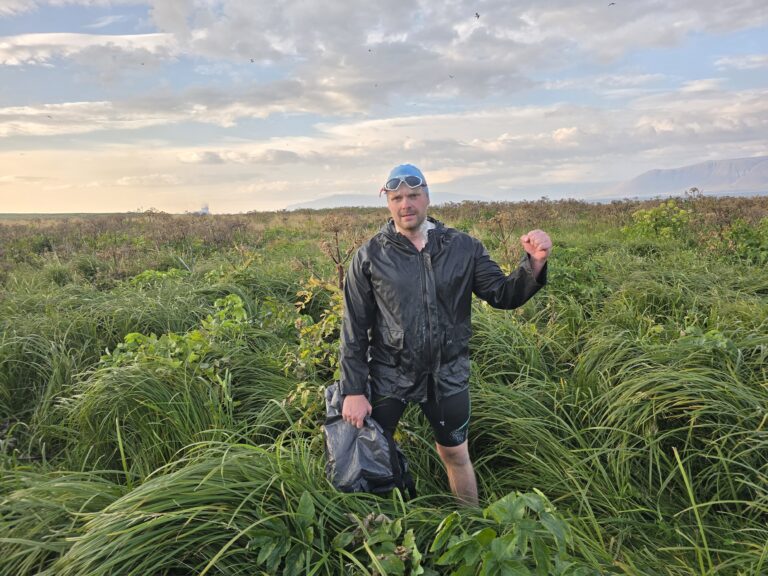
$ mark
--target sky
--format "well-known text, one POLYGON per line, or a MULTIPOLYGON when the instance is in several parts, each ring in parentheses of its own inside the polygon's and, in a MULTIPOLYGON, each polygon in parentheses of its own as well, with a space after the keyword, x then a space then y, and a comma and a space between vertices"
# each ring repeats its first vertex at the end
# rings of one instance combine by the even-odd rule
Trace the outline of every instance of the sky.
POLYGON ((101 212, 156 210, 178 213, 208 207, 215 213, 275 210, 335 194, 364 194, 376 199, 392 165, 416 163, 428 178, 433 204, 444 196, 509 200, 568 197, 591 199, 607 183, 630 179, 649 169, 678 167, 703 161, 768 155, 768 4, 765 0, 587 1, 555 0, 389 1, 314 0, 0 0, 0 213, 101 212))

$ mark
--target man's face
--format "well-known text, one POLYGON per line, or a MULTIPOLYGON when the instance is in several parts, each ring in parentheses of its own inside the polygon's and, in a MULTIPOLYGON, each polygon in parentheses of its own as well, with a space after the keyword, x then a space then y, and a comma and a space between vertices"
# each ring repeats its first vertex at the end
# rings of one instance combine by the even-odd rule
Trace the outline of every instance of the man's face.
POLYGON ((429 198, 422 187, 413 188, 409 188, 405 183, 401 183, 397 190, 387 192, 387 205, 396 226, 401 231, 406 231, 410 232, 418 229, 426 218, 427 208, 429 204, 429 198))

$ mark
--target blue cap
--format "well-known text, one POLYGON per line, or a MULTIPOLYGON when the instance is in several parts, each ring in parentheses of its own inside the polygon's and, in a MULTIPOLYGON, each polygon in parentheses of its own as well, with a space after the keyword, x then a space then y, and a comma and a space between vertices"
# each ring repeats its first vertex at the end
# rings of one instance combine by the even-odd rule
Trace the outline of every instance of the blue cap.
POLYGON ((387 181, 393 178, 400 178, 408 176, 417 176, 423 181, 423 189, 428 195, 429 191, 425 177, 419 168, 411 164, 402 164, 393 168, 390 172, 387 181))

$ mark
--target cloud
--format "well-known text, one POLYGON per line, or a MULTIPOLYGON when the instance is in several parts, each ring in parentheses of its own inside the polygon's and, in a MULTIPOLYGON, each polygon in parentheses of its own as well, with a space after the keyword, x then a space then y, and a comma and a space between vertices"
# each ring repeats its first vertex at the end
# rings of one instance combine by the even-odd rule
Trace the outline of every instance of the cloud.
POLYGON ((658 73, 631 73, 591 75, 562 79, 549 80, 543 83, 543 88, 550 91, 559 91, 570 92, 576 90, 594 94, 601 98, 614 100, 621 99, 631 99, 659 91, 664 82, 672 80, 666 75, 658 73))
POLYGON ((686 93, 691 93, 714 92, 719 91, 724 83, 724 79, 720 78, 709 78, 705 79, 698 79, 685 82, 681 89, 681 92, 686 93))
MULTIPOLYGON (((0 152, 0 174, 45 174, 50 179, 47 188, 71 185, 70 200, 88 198, 88 205, 78 204, 78 210, 125 210, 147 205, 170 211, 196 210, 206 200, 215 211, 275 209, 315 196, 318 190, 375 194, 390 165, 412 161, 424 169, 436 193, 508 194, 510 190, 540 187, 553 182, 618 180, 633 176, 647 169, 679 166, 704 160, 767 154, 764 135, 768 130, 768 90, 724 91, 693 91, 672 90, 637 99, 620 109, 559 104, 554 105, 491 107, 478 111, 406 116, 366 120, 340 120, 315 125, 314 135, 275 137, 207 146, 180 146, 169 143, 72 147, 66 151, 28 151, 26 156, 0 152)), ((62 210, 55 195, 45 196, 39 183, 16 181, 2 188, 13 191, 11 202, 16 211, 33 211, 21 205, 23 198, 34 198, 52 209, 62 210)))
MULTIPOLYGON (((436 102, 459 97, 482 99, 495 95, 507 95, 535 86, 532 76, 547 70, 557 74, 566 60, 610 61, 636 49, 671 46, 682 43, 690 33, 725 32, 760 25, 768 20, 759 0, 735 0, 725 9, 714 1, 681 0, 672 4, 624 2, 608 8, 607 4, 492 0, 484 3, 480 20, 464 3, 447 3, 438 8, 424 0, 416 3, 397 0, 383 4, 358 5, 341 0, 328 0, 320 4, 273 2, 255 9, 249 0, 194 2, 190 0, 152 0, 149 14, 157 29, 173 35, 185 54, 218 63, 219 71, 223 62, 243 64, 253 62, 278 67, 299 84, 308 101, 319 97, 330 113, 352 114, 367 113, 409 97, 417 83, 419 100, 436 102)), ((638 88, 658 80, 657 74, 603 76, 597 87, 624 97, 638 94, 638 88)), ((315 110, 313 106, 305 104, 299 110, 315 110)))
MULTIPOLYGON (((648 2, 587 3, 486 0, 475 7, 455 1, 437 5, 426 0, 392 0, 384 4, 329 0, 319 3, 277 1, 255 7, 252 0, 151 0, 144 25, 156 33, 131 35, 69 34, 27 34, 0 38, 0 84, 0 150, 34 143, 22 172, 18 154, 1 155, 0 174, 47 174, 51 186, 96 194, 99 190, 137 204, 143 185, 154 189, 140 203, 153 206, 151 194, 184 184, 184 209, 197 209, 204 198, 248 207, 286 204, 320 191, 379 190, 382 169, 409 160, 425 167, 432 183, 447 191, 473 188, 496 191, 566 179, 610 179, 633 175, 646 168, 677 166, 707 158, 766 154, 764 133, 768 133, 768 89, 746 89, 729 79, 685 76, 703 64, 694 61, 676 73, 675 58, 696 58, 688 52, 653 51, 654 57, 671 59, 662 75, 642 50, 685 45, 692 36, 728 41, 731 30, 750 36, 768 20, 762 1, 734 0, 724 7, 712 0, 680 0, 674 3, 648 2), (33 90, 54 78, 71 83, 45 95, 33 90), (93 86, 87 79, 116 80, 126 75, 121 86, 93 86), (626 56, 629 63, 606 74, 606 65, 626 56), (65 153, 39 149, 64 142, 70 149, 65 153)), ((699 56, 720 71, 761 69, 766 66, 766 55, 731 56, 726 47, 699 56)), ((0 17, 54 5, 102 6, 105 2, 74 0, 24 3, 0 0, 0 17)), ((82 18, 98 31, 119 16, 82 18)), ((33 190, 32 183, 7 180, 3 190, 33 190)))
POLYGON ((0 0, 0 17, 10 17, 25 13, 37 11, 42 8, 49 6, 59 7, 70 5, 77 5, 87 7, 97 7, 104 8, 117 5, 127 5, 136 4, 138 0, 0 0))
POLYGON ((657 73, 639 73, 637 74, 609 74, 582 76, 577 78, 562 79, 547 81, 544 86, 547 90, 614 88, 632 88, 645 86, 658 83, 668 77, 666 75, 657 73))
POLYGON ((175 52, 175 42, 172 36, 168 34, 118 35, 96 35, 73 33, 42 33, 0 37, 0 64, 8 66, 33 65, 47 64, 54 60, 62 58, 72 58, 85 53, 91 56, 105 50, 119 56, 112 62, 112 66, 121 66, 120 55, 140 54, 151 57, 171 58, 175 52))
POLYGON ((262 164, 268 166, 295 164, 300 162, 315 163, 312 152, 301 155, 293 150, 268 148, 269 143, 259 146, 252 145, 236 150, 213 151, 207 150, 184 151, 178 155, 179 161, 186 164, 204 164, 208 165, 221 164, 247 164, 251 165, 262 164))
POLYGON ((121 102, 98 101, 92 102, 76 102, 0 108, 0 138, 15 136, 43 136, 94 133, 109 130, 133 130, 157 126, 166 126, 187 122, 194 122, 230 128, 243 118, 263 118, 276 113, 321 112, 328 109, 330 100, 322 95, 307 93, 299 82, 276 82, 268 86, 238 94, 230 94, 225 91, 211 90, 192 91, 177 95, 149 96, 121 102))
POLYGON ((0 186, 7 185, 22 183, 37 183, 45 181, 48 178, 39 176, 31 176, 9 175, 0 176, 0 186))
POLYGON ((763 139, 762 147, 765 151, 764 139, 761 135, 768 132, 768 89, 727 92, 708 90, 660 94, 638 100, 634 105, 634 139, 642 152, 651 152, 655 142, 661 151, 666 147, 674 147, 679 150, 689 150, 692 144, 696 146, 694 152, 702 156, 717 151, 719 157, 729 157, 725 150, 740 145, 746 150, 753 149, 763 139))
POLYGON ((14 16, 36 9, 35 3, 27 0, 0 0, 0 17, 5 17, 14 16))
MULTIPOLYGON (((49 136, 63 134, 80 134, 112 129, 129 130, 167 124, 174 121, 174 116, 166 112, 162 113, 146 111, 140 112, 119 109, 109 102, 76 102, 70 103, 0 108, 0 137, 23 136, 29 135, 40 136, 49 136)), ((177 119, 184 117, 178 114, 177 119)))
POLYGON ((306 56, 319 47, 321 57, 350 55, 352 46, 361 48, 388 42, 418 46, 428 52, 478 62, 489 53, 531 68, 561 60, 563 47, 581 46, 601 57, 614 57, 640 46, 667 46, 683 40, 690 32, 713 31, 721 32, 759 25, 768 19, 760 0, 735 0, 725 9, 713 0, 681 0, 672 4, 646 3, 623 3, 619 6, 591 3, 575 3, 564 0, 549 2, 493 0, 483 3, 481 19, 474 18, 474 10, 463 3, 449 3, 436 6, 424 1, 414 3, 397 0, 385 4, 355 5, 343 0, 329 0, 318 5, 290 2, 275 2, 256 11, 248 0, 236 0, 200 3, 183 0, 154 0, 153 15, 158 27, 191 38, 195 29, 207 32, 192 43, 192 48, 223 58, 250 48, 259 56, 273 59, 298 54, 306 56), (511 48, 506 55, 499 48, 511 48), (263 34, 248 33, 260 29, 263 34))
POLYGON ((570 145, 578 145, 578 139, 580 131, 578 127, 572 126, 574 127, 558 128, 552 132, 552 137, 553 141, 559 144, 570 145))
POLYGON ((116 186, 127 187, 148 187, 177 186, 184 183, 182 178, 175 174, 145 174, 136 176, 125 176, 118 179, 115 183, 116 186))
POLYGON ((99 29, 104 28, 116 23, 125 21, 127 18, 123 15, 112 15, 99 18, 94 22, 90 24, 85 25, 82 27, 89 29, 99 29))
POLYGON ((274 114, 327 113, 331 111, 348 114, 361 113, 364 107, 363 102, 347 98, 343 93, 333 90, 325 92, 296 80, 279 80, 263 85, 250 87, 245 90, 195 89, 177 94, 151 95, 120 102, 97 101, 0 108, 0 138, 21 135, 48 136, 58 134, 72 134, 93 133, 108 130, 129 130, 188 122, 194 122, 224 127, 232 127, 244 118, 265 118, 274 114))
POLYGON ((223 164, 225 161, 221 154, 210 151, 184 151, 178 155, 179 161, 186 164, 223 164))
POLYGON ((763 135, 768 129, 768 90, 731 92, 682 88, 636 99, 621 109, 567 105, 500 107, 478 111, 316 124, 316 136, 287 137, 220 147, 216 150, 186 149, 181 158, 188 162, 246 166, 253 165, 275 166, 282 163, 290 167, 299 191, 312 173, 322 189, 353 190, 377 184, 376 168, 411 160, 441 174, 444 185, 456 186, 470 178, 480 178, 497 186, 529 184, 570 174, 605 180, 638 173, 643 166, 658 167, 661 157, 665 167, 689 163, 703 157, 740 156, 766 152, 763 135), (695 141, 696 149, 693 157, 690 145, 695 141))
MULTIPOLYGON (((495 107, 444 114, 407 115, 367 120, 355 119, 315 124, 315 135, 290 138, 272 138, 248 144, 183 150, 175 156, 177 162, 202 165, 230 164, 249 165, 342 165, 365 157, 397 162, 407 155, 441 163, 508 162, 510 157, 523 162, 560 161, 568 157, 641 153, 660 146, 688 147, 698 137, 702 146, 716 146, 718 142, 755 142, 762 130, 768 131, 768 90, 729 91, 721 79, 703 79, 683 83, 677 90, 660 90, 627 100, 624 108, 567 105, 495 107)), ((65 134, 136 129, 193 122, 227 126, 235 125, 242 119, 265 115, 271 111, 321 108, 301 84, 287 85, 282 96, 254 90, 241 96, 209 91, 120 103, 88 102, 0 109, 0 137, 65 134)))
MULTIPOLYGON (((231 127, 244 107, 256 118, 278 113, 373 114, 401 105, 438 106, 461 99, 476 102, 495 97, 506 97, 538 86, 533 77, 558 74, 566 61, 608 61, 640 48, 680 44, 689 34, 710 31, 722 32, 755 26, 768 20, 759 0, 734 0, 725 10, 713 1, 682 0, 669 5, 624 2, 608 8, 606 4, 491 0, 483 4, 480 20, 464 3, 450 3, 436 7, 424 0, 415 3, 403 0, 360 5, 343 0, 330 0, 317 4, 276 1, 255 8, 251 0, 149 0, 148 16, 158 33, 132 36, 41 34, 10 37, 0 40, 0 64, 49 64, 57 58, 69 58, 93 71, 101 81, 114 81, 124 74, 180 58, 194 59, 198 75, 221 76, 237 83, 229 106, 220 101, 209 106, 210 122, 231 127)), ((590 88, 605 97, 630 99, 660 78, 654 73, 598 75, 590 88)), ((546 88, 569 88, 554 82, 546 88)), ((72 0, 88 6, 98 3, 72 0)))
POLYGON ((718 70, 736 69, 739 70, 750 70, 768 67, 768 54, 756 54, 751 55, 728 57, 723 57, 716 60, 714 64, 718 70))
POLYGON ((529 34, 540 42, 565 40, 571 54, 581 53, 605 61, 613 61, 630 51, 640 48, 659 47, 670 47, 680 43, 691 33, 711 32, 722 33, 764 25, 768 20, 768 14, 758 0, 736 0, 728 5, 727 9, 714 0, 679 0, 673 3, 643 2, 619 2, 612 6, 607 3, 574 3, 562 0, 556 2, 538 3, 518 3, 516 7, 531 30, 529 34))

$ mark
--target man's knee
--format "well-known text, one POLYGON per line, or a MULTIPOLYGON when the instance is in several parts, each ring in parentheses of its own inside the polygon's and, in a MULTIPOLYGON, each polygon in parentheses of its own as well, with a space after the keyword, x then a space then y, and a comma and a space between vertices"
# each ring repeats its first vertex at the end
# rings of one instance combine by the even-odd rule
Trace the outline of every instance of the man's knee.
POLYGON ((455 447, 449 447, 438 444, 436 444, 439 456, 446 466, 457 467, 471 466, 471 460, 469 454, 467 441, 455 447))

